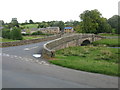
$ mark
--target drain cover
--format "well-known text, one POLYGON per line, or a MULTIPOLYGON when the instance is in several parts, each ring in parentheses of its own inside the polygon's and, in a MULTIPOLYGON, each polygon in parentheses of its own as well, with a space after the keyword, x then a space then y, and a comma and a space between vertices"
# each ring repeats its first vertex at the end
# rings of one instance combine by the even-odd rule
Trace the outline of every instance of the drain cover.
POLYGON ((33 54, 33 57, 38 58, 42 57, 41 56, 41 54, 33 54))

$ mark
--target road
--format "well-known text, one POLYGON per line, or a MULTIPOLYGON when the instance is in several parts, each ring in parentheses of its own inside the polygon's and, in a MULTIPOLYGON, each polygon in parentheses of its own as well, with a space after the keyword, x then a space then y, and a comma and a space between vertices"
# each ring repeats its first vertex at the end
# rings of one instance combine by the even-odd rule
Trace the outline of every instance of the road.
POLYGON ((65 68, 58 66, 50 64, 45 60, 41 58, 36 58, 31 55, 38 53, 40 54, 42 50, 43 44, 47 42, 41 42, 39 43, 26 45, 11 47, 3 48, 2 50, 2 54, 0 53, 1 58, 2 56, 2 88, 118 88, 118 77, 114 77, 105 75, 99 74, 90 73, 76 70, 65 68))

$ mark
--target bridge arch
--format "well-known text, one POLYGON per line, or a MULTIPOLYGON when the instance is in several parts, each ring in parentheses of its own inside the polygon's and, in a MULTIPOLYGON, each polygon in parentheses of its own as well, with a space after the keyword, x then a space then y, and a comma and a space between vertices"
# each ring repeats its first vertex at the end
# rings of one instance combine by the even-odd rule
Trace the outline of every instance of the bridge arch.
POLYGON ((91 43, 90 40, 87 39, 85 40, 81 43, 81 46, 85 46, 91 43))
POLYGON ((96 34, 72 34, 74 35, 63 36, 54 40, 50 41, 45 44, 44 45, 42 53, 42 57, 45 58, 51 58, 55 56, 55 51, 61 49, 73 46, 80 46, 89 44, 94 41, 102 39, 103 37, 95 35, 96 34))

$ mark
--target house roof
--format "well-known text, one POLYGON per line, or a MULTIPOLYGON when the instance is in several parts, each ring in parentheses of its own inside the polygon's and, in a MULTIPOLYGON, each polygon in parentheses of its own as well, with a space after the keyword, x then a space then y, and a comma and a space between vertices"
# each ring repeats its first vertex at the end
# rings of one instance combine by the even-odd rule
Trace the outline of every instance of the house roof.
POLYGON ((63 29, 72 29, 72 27, 66 27, 63 29))

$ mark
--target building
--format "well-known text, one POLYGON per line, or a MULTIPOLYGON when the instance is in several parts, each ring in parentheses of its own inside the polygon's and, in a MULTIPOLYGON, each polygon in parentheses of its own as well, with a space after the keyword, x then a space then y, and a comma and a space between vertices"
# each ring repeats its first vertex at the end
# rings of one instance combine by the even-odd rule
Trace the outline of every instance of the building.
POLYGON ((69 33, 74 32, 73 27, 65 27, 64 30, 65 33, 69 33))
POLYGON ((12 18, 11 23, 18 24, 17 18, 12 18))
POLYGON ((56 34, 60 33, 60 28, 58 27, 49 27, 45 28, 39 28, 38 31, 41 31, 43 33, 52 34, 56 34))
POLYGON ((0 25, 1 27, 4 23, 4 21, 2 20, 0 20, 0 25))

